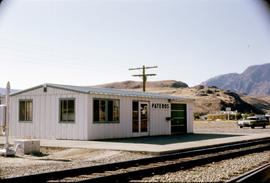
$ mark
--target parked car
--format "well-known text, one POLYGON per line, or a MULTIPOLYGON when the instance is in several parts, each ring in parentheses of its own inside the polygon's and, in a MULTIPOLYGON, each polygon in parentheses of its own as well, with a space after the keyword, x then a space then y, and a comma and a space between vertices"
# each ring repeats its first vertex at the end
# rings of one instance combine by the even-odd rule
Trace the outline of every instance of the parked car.
POLYGON ((237 121, 237 123, 240 128, 247 127, 251 127, 252 129, 259 126, 264 128, 268 125, 270 125, 269 119, 264 116, 251 116, 253 117, 249 117, 245 120, 241 120, 237 121))

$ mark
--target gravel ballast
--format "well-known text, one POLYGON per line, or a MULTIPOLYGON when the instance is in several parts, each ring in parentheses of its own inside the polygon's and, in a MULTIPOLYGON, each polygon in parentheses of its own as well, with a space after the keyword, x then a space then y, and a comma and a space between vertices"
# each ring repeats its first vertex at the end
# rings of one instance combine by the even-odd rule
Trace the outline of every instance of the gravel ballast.
POLYGON ((105 150, 78 149, 65 149, 67 150, 62 150, 55 152, 48 156, 41 157, 37 157, 29 155, 18 156, 14 157, 0 157, 0 178, 4 178, 18 176, 47 172, 75 168, 104 164, 130 160, 138 159, 146 157, 150 157, 150 155, 139 153, 128 152, 105 150))
POLYGON ((244 156, 237 158, 222 161, 218 162, 213 162, 213 163, 198 167, 195 167, 191 169, 183 170, 171 173, 167 173, 163 175, 156 175, 152 177, 148 177, 141 180, 140 182, 222 182, 230 179, 250 170, 266 163, 269 163, 270 159, 270 151, 266 151, 268 152, 257 153, 244 156))
MULTIPOLYGON (((0 178, 11 177, 46 172, 81 167, 97 165, 122 161, 151 157, 151 155, 140 153, 106 150, 80 149, 48 148, 49 149, 44 148, 42 149, 43 156, 36 156, 26 155, 14 157, 0 157, 0 178)), ((188 170, 181 171, 174 173, 170 173, 160 176, 156 176, 144 179, 144 181, 158 181, 169 182, 167 181, 176 182, 207 182, 222 181, 227 179, 233 175, 250 169, 263 163, 270 160, 270 153, 268 152, 255 154, 231 160, 227 160, 216 163, 209 164, 205 166, 198 167, 188 170)), ((235 122, 220 122, 194 121, 194 133, 204 133, 206 132, 242 134, 251 133, 270 133, 270 125, 266 129, 258 128, 254 129, 246 128, 240 129, 235 122)))

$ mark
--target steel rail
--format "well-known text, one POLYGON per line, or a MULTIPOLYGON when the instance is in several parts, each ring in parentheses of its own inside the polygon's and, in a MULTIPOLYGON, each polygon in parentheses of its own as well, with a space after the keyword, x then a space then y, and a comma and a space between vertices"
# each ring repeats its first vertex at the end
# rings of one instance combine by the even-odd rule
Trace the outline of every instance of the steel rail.
POLYGON ((227 183, 253 183, 258 182, 263 183, 270 182, 270 163, 268 163, 261 166, 249 171, 244 173, 244 174, 238 176, 226 182, 227 183))
POLYGON ((76 177, 82 175, 87 175, 96 173, 97 177, 93 177, 88 179, 82 179, 83 181, 96 182, 104 182, 108 181, 113 182, 118 182, 122 180, 126 181, 130 179, 136 179, 141 177, 146 176, 152 175, 152 173, 156 173, 160 174, 169 170, 172 171, 176 171, 182 168, 187 168, 201 165, 221 160, 240 156, 246 154, 270 149, 270 138, 265 138, 263 139, 253 140, 241 142, 225 144, 226 145, 219 145, 203 148, 188 150, 177 153, 135 160, 99 165, 95 166, 64 170, 30 175, 7 178, 0 181, 3 182, 45 182, 51 180, 58 180, 63 179, 67 177, 76 177), (152 163, 156 163, 158 162, 162 165, 158 166, 151 167, 121 173, 113 174, 108 176, 97 175, 102 173, 103 172, 109 172, 116 171, 120 169, 126 169, 132 167, 147 165, 152 163), (234 149, 240 149, 240 150, 236 152, 232 152, 225 154, 214 155, 210 157, 201 158, 197 159, 192 159, 192 157, 208 154, 215 153, 225 152, 234 149), (171 163, 167 164, 161 163, 174 160, 182 158, 190 158, 189 160, 178 163, 171 163), (241 148, 246 148, 252 146, 259 145, 262 144, 266 144, 265 146, 258 148, 242 151, 241 152, 241 148))

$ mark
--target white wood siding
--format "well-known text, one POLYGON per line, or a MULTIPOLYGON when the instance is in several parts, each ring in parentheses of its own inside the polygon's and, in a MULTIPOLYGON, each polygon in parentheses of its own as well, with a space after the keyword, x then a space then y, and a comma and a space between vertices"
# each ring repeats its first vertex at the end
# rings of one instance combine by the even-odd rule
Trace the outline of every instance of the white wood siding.
POLYGON ((187 103, 187 133, 193 133, 193 122, 194 118, 193 111, 193 103, 187 103))
POLYGON ((0 104, 5 104, 5 96, 0 96, 0 104))
MULTIPOLYGON (((149 106, 149 121, 148 126, 149 128, 148 135, 167 135, 171 134, 171 121, 166 121, 166 117, 171 117, 171 108, 167 109, 152 108, 152 103, 168 104, 168 99, 154 99, 134 97, 130 97, 107 95, 98 95, 79 93, 66 90, 47 87, 47 92, 43 92, 43 87, 16 95, 11 97, 10 135, 15 137, 26 138, 62 139, 73 139, 86 140, 99 139, 120 138, 142 136, 146 134, 134 133, 132 131, 132 101, 139 101, 148 102, 149 106), (106 99, 120 99, 120 123, 93 123, 93 98, 106 99), (63 98, 75 98, 75 123, 59 123, 59 100, 63 98), (19 122, 19 101, 24 99, 31 99, 33 102, 33 122, 19 122)), ((193 103, 187 103, 187 131, 191 134, 193 131, 193 103)), ((182 104, 187 102, 178 102, 182 104)))
POLYGON ((166 117, 171 117, 171 110, 170 105, 168 102, 168 100, 153 100, 150 104, 150 135, 167 135, 171 134, 171 123, 170 121, 166 121, 166 117), (168 109, 152 108, 152 104, 169 104, 169 108, 168 109))
POLYGON ((170 109, 152 109, 151 106, 152 103, 166 103, 167 100, 154 99, 148 100, 150 99, 146 99, 138 98, 113 96, 103 95, 91 95, 89 98, 90 108, 89 114, 90 121, 89 130, 89 134, 88 139, 101 139, 117 138, 132 137, 143 136, 146 134, 134 133, 132 131, 132 101, 143 101, 149 103, 149 121, 148 126, 150 130, 148 134, 151 135, 170 135, 170 122, 166 121, 165 117, 170 117, 170 109), (120 99, 120 123, 93 123, 93 98, 112 99, 120 99))
POLYGON ((89 105, 90 103, 89 112, 89 134, 88 138, 91 139, 100 139, 115 138, 132 137, 132 123, 131 125, 132 117, 132 105, 130 97, 124 97, 105 95, 89 95, 89 105), (94 98, 105 99, 120 99, 120 123, 93 123, 93 99, 96 99, 94 98))
POLYGON ((10 134, 15 137, 32 138, 62 139, 75 139, 86 140, 88 139, 87 112, 87 94, 78 93, 65 90, 50 88, 48 86, 46 94, 43 92, 43 88, 40 88, 19 94, 11 97, 11 109, 10 130, 10 134), (59 123, 59 98, 75 98, 75 123, 59 123), (19 101, 24 99, 31 99, 33 102, 33 122, 19 122, 19 101))

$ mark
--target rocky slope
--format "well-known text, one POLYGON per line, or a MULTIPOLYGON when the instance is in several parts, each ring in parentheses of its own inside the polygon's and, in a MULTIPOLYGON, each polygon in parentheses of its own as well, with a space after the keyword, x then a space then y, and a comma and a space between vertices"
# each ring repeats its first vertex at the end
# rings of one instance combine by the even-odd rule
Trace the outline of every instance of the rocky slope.
MULTIPOLYGON (((146 90, 150 92, 154 92, 167 94, 179 96, 188 96, 194 98, 195 100, 194 112, 201 115, 227 109, 225 108, 230 107, 234 110, 241 112, 246 112, 263 113, 263 110, 259 107, 254 106, 248 103, 248 100, 244 100, 237 94, 233 92, 221 90, 216 87, 206 87, 201 85, 194 87, 188 87, 184 82, 168 80, 170 81, 164 81, 148 82, 146 90)), ((117 88, 126 89, 141 90, 141 83, 132 81, 126 81, 122 82, 112 83, 101 85, 98 87, 117 88)))
POLYGON ((155 92, 163 93, 180 96, 187 96, 191 97, 195 99, 194 112, 200 115, 206 114, 209 113, 214 113, 218 111, 224 110, 228 107, 229 107, 233 110, 237 110, 239 112, 246 113, 244 112, 264 113, 264 112, 260 107, 252 105, 244 100, 236 93, 230 91, 226 91, 219 89, 215 87, 206 87, 201 85, 195 87, 179 89, 165 89, 155 90, 155 92))
POLYGON ((214 77, 202 83, 202 85, 209 86, 215 86, 222 89, 226 90, 230 90, 239 93, 258 96, 265 96, 270 95, 270 63, 266 63, 268 64, 249 66, 244 72, 240 74, 234 73, 227 74, 214 77))

